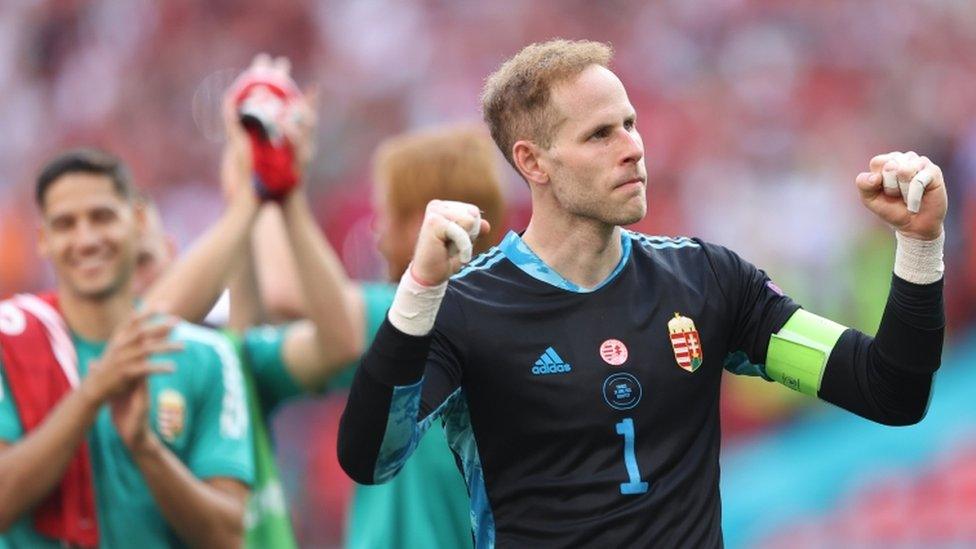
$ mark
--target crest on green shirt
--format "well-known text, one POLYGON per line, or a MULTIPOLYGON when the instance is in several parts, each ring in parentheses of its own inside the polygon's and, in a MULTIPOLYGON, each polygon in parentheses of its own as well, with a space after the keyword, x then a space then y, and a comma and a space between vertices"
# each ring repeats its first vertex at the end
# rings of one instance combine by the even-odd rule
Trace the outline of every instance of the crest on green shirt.
POLYGON ((165 389, 159 393, 157 400, 157 430, 162 437, 168 442, 172 442, 183 432, 185 425, 186 407, 185 400, 182 394, 175 390, 171 389, 165 389))

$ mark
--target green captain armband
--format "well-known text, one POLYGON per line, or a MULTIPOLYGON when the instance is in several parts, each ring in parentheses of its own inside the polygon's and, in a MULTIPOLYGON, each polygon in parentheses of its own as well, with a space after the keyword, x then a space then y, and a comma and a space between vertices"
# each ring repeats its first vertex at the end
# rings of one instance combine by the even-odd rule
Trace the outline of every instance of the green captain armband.
POLYGON ((817 397, 827 361, 834 346, 842 334, 848 328, 799 308, 790 318, 778 333, 771 335, 765 367, 766 374, 769 378, 801 393, 817 397))

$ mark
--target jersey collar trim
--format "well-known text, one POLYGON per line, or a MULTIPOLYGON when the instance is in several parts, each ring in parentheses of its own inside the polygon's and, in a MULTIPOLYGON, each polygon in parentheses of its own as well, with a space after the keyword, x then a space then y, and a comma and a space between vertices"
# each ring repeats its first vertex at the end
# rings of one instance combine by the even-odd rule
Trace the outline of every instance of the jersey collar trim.
POLYGON ((631 253, 632 239, 627 235, 627 231, 621 230, 622 255, 620 260, 615 268, 604 281, 592 288, 585 288, 565 279, 560 274, 550 267, 529 248, 517 233, 510 231, 498 246, 504 255, 521 270, 530 276, 543 282, 561 289, 578 293, 589 293, 600 289, 616 278, 628 261, 631 253))

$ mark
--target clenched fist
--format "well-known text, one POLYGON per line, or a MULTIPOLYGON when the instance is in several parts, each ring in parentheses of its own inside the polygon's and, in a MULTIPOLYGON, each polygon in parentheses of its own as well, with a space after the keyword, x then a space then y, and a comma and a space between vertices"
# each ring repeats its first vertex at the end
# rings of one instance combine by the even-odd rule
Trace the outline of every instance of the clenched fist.
POLYGON ((435 286, 444 282, 470 260, 474 239, 490 230, 488 222, 482 219, 478 208, 474 205, 455 201, 433 200, 428 204, 418 238, 410 269, 410 273, 416 281, 428 286, 435 286))
POLYGON ((869 171, 860 173, 855 180, 863 202, 866 207, 904 236, 921 240, 935 240, 941 235, 947 210, 947 195, 942 170, 929 159, 914 152, 893 152, 876 156, 869 162, 869 171))

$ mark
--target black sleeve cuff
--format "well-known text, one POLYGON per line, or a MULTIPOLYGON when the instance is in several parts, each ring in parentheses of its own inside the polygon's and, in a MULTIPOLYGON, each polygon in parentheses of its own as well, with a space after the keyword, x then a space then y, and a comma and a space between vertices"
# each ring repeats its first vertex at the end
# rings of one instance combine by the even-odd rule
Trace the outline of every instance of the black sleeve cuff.
POLYGON ((906 281, 893 274, 887 309, 890 309, 905 322, 916 328, 933 330, 945 328, 945 320, 943 298, 944 278, 930 284, 917 284, 906 281))
POLYGON ((432 338, 430 334, 423 336, 411 336, 400 331, 390 323, 388 318, 383 321, 376 334, 372 343, 361 364, 374 379, 391 387, 411 385, 420 381, 423 375, 432 338))

